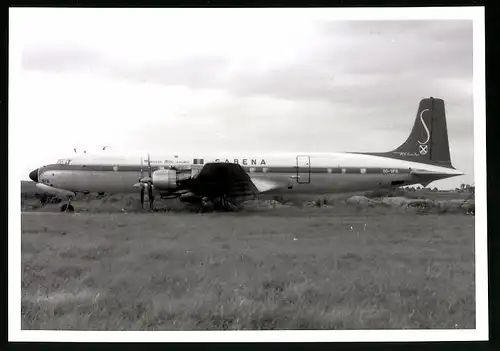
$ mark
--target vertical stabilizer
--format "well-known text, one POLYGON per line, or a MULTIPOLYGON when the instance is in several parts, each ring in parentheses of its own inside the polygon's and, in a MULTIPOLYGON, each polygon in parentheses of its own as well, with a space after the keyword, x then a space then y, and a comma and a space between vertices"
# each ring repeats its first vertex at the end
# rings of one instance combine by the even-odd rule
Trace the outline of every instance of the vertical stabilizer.
POLYGON ((449 168, 453 168, 451 163, 446 120, 444 101, 442 99, 432 98, 421 99, 414 124, 410 134, 406 141, 393 151, 382 153, 367 153, 367 154, 393 158, 410 161, 436 165, 449 168))

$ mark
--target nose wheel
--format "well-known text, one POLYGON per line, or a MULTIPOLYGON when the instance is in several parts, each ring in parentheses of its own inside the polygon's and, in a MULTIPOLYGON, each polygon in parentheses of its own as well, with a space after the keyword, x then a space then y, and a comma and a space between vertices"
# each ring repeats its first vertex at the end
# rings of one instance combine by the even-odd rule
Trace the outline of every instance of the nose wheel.
POLYGON ((60 210, 62 212, 74 212, 74 208, 71 204, 71 197, 68 201, 68 203, 66 204, 61 205, 60 210))

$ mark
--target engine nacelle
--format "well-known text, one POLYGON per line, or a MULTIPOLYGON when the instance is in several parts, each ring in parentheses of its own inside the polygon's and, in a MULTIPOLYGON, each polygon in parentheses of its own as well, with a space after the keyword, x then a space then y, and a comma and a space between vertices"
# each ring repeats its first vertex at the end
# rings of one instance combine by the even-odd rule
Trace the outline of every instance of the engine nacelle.
POLYGON ((162 170, 156 170, 152 175, 152 181, 155 188, 160 189, 173 189, 177 188, 177 171, 170 169, 166 169, 162 170))

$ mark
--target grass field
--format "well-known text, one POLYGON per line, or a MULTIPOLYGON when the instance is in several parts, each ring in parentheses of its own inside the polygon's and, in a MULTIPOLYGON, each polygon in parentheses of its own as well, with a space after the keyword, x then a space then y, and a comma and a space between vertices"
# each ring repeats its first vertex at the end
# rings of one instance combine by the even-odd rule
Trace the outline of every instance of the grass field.
POLYGON ((131 330, 282 329, 475 328, 474 243, 474 217, 461 214, 423 215, 384 208, 359 208, 354 205, 333 208, 283 208, 226 214, 158 213, 83 213, 67 214, 34 212, 22 213, 22 329, 131 330))

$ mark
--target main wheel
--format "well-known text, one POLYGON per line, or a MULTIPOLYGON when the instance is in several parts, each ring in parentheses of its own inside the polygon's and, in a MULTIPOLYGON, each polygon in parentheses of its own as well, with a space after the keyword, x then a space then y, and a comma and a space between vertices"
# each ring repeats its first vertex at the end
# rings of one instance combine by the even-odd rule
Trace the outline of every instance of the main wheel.
POLYGON ((65 212, 68 206, 67 204, 64 204, 60 206, 60 210, 61 212, 65 212))
POLYGON ((224 210, 223 202, 221 198, 217 198, 212 200, 213 208, 214 211, 219 211, 224 210))
POLYGON ((213 210, 214 204, 209 200, 202 200, 199 205, 199 212, 203 213, 212 211, 213 210))
POLYGON ((228 197, 227 195, 223 195, 221 199, 221 205, 223 210, 227 212, 234 212, 236 208, 236 207, 231 201, 228 197))

